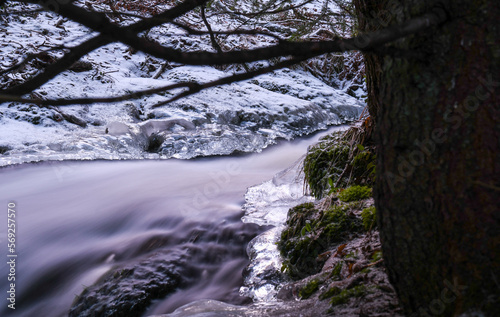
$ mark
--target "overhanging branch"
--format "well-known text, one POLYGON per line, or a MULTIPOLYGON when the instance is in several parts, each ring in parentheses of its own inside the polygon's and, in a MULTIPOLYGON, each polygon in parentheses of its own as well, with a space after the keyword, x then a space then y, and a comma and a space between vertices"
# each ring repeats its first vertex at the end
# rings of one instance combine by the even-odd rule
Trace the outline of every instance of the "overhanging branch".
MULTIPOLYGON (((282 56, 295 56, 318 55, 331 52, 343 52, 353 50, 368 51, 445 21, 446 15, 442 9, 436 9, 420 17, 412 19, 401 25, 391 27, 371 33, 348 39, 337 39, 329 41, 314 42, 310 41, 298 42, 287 42, 283 41, 275 45, 251 50, 216 53, 206 52, 185 52, 160 45, 137 36, 137 30, 132 30, 114 25, 108 21, 103 13, 92 13, 71 4, 60 5, 58 13, 107 36, 155 57, 183 64, 196 65, 219 65, 250 62, 269 59, 282 56)), ((42 4, 51 0, 41 0, 42 4)))
MULTIPOLYGON (((69 53, 55 63, 50 65, 40 74, 20 85, 3 90, 4 94, 23 95, 32 91, 38 88, 49 81, 60 73, 64 71, 85 55, 99 48, 115 41, 113 38, 108 37, 100 33, 97 37, 90 39, 75 47, 71 48, 69 53)), ((207 2, 207 0, 187 0, 170 9, 151 18, 145 19, 131 25, 123 28, 132 32, 139 32, 147 30, 159 25, 169 22, 182 15, 207 2)), ((36 1, 25 1, 33 3, 36 1)), ((93 14, 84 10, 82 11, 93 14)), ((37 0, 36 4, 39 4, 37 0)))
POLYGON ((137 99, 146 96, 181 88, 188 88, 188 90, 178 94, 172 98, 164 102, 154 105, 153 108, 158 107, 190 95, 192 95, 202 90, 216 86, 220 86, 249 79, 259 75, 296 64, 308 58, 309 57, 302 57, 300 58, 292 58, 267 67, 265 67, 252 71, 236 74, 205 83, 201 84, 189 82, 182 82, 156 88, 149 89, 114 97, 95 97, 67 99, 31 99, 5 94, 0 94, 0 103, 7 102, 15 102, 35 104, 41 106, 65 106, 78 104, 81 105, 99 103, 111 103, 137 99))
MULTIPOLYGON (((314 42, 310 41, 298 42, 279 41, 277 45, 250 50, 212 53, 208 52, 185 52, 166 47, 139 37, 137 33, 163 23, 165 19, 170 20, 191 10, 200 4, 204 4, 207 0, 189 0, 169 10, 152 18, 146 19, 127 27, 121 27, 114 25, 108 21, 104 14, 84 10, 69 3, 60 7, 58 13, 101 33, 100 35, 74 48, 60 60, 54 64, 49 66, 44 73, 16 87, 4 90, 1 101, 14 101, 44 104, 34 100, 18 98, 14 98, 14 95, 21 95, 36 89, 61 72, 65 70, 83 56, 97 48, 114 41, 120 41, 136 49, 163 59, 184 64, 199 65, 218 65, 250 62, 269 59, 284 56, 291 56, 293 60, 300 60, 331 52, 343 52, 352 50, 369 51, 382 47, 386 44, 436 25, 445 21, 446 13, 441 9, 436 9, 421 16, 410 20, 401 25, 388 28, 349 39, 336 39, 329 41, 314 42)), ((76 99, 70 104, 84 103, 107 102, 84 99, 76 99)), ((68 102, 68 100, 59 100, 57 104, 61 105, 68 102)), ((34 0, 26 0, 26 2, 34 3, 34 0)), ((51 0, 42 0, 45 3, 51 0)))

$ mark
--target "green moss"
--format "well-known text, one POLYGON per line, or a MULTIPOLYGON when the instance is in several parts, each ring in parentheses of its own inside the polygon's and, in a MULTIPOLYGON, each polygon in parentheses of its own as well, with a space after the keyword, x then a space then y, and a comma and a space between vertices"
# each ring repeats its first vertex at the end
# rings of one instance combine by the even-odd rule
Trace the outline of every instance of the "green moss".
POLYGON ((347 212, 351 210, 350 206, 333 206, 325 212, 320 220, 315 225, 315 232, 319 232, 320 238, 324 240, 328 245, 341 242, 348 238, 353 233, 361 232, 362 227, 361 220, 353 214, 347 212))
POLYGON ((382 259, 382 251, 378 251, 374 252, 371 258, 371 262, 375 262, 381 259, 382 259))
POLYGON ((329 276, 329 278, 336 280, 340 279, 340 274, 343 266, 343 262, 340 262, 336 264, 336 265, 332 270, 329 276))
POLYGON ((304 166, 305 178, 313 195, 317 198, 321 198, 330 188, 328 179, 331 179, 331 182, 336 183, 349 159, 350 148, 347 140, 342 139, 343 132, 334 132, 334 133, 325 137, 317 144, 310 148, 304 162, 304 166))
POLYGON ((332 297, 341 293, 341 289, 338 287, 332 287, 330 288, 319 296, 319 298, 320 300, 324 300, 332 297))
POLYGON ((313 232, 316 228, 312 224, 318 215, 319 211, 315 209, 313 203, 306 203, 294 207, 289 210, 286 224, 286 228, 282 232, 280 241, 278 243, 278 247, 284 259, 284 267, 286 271, 292 278, 297 279, 316 273, 320 268, 320 264, 316 260, 317 256, 325 250, 326 245, 314 236, 313 232))
POLYGON ((308 298, 319 289, 319 281, 315 279, 314 279, 310 281, 303 287, 303 288, 299 290, 299 295, 301 299, 306 299, 308 298))
POLYGON ((375 227, 376 227, 376 210, 374 206, 373 206, 366 208, 361 212, 361 216, 364 228, 368 231, 369 230, 375 227))
POLYGON ((346 189, 339 193, 338 197, 340 201, 347 202, 355 201, 359 200, 364 199, 371 197, 372 193, 371 188, 367 186, 361 186, 355 185, 357 186, 352 186, 346 189))
POLYGON ((310 221, 314 215, 317 211, 314 207, 314 203, 305 203, 294 207, 289 210, 287 218, 287 228, 282 232, 281 236, 282 240, 292 238, 296 236, 301 232, 302 228, 306 226, 307 221, 311 222, 310 221))
POLYGON ((353 251, 349 253, 344 256, 344 259, 358 259, 359 257, 357 253, 353 251))
POLYGON ((353 141, 358 135, 354 130, 336 132, 324 138, 317 144, 310 148, 304 162, 304 167, 305 179, 312 194, 318 199, 331 192, 335 189, 334 186, 340 187, 344 187, 350 184, 372 184, 375 176, 375 161, 376 157, 373 152, 373 148, 365 148, 364 146, 353 141))
POLYGON ((335 206, 323 212, 315 210, 313 203, 299 205, 289 210, 286 227, 282 232, 278 247, 284 259, 284 267, 289 275, 296 280, 305 276, 318 273, 322 266, 324 261, 317 261, 318 255, 326 251, 335 244, 343 241, 348 238, 354 233, 361 232, 363 227, 361 220, 352 213, 348 212, 351 208, 349 205, 339 206, 335 206))
POLYGON ((352 162, 352 166, 353 166, 356 173, 358 179, 362 179, 371 184, 375 180, 376 164, 376 155, 370 151, 366 150, 363 147, 363 150, 360 149, 358 153, 354 158, 352 162))
POLYGON ((363 285, 359 285, 349 289, 345 289, 341 291, 333 297, 331 298, 330 302, 332 306, 334 306, 347 303, 348 302, 350 298, 356 297, 360 297, 364 296, 367 292, 367 288, 363 285))
POLYGON ((359 232, 361 229, 361 221, 353 214, 348 214, 347 212, 350 208, 347 206, 334 206, 325 212, 321 220, 317 225, 318 231, 321 229, 321 237, 326 240, 329 244, 341 242, 347 238, 352 233, 359 232))

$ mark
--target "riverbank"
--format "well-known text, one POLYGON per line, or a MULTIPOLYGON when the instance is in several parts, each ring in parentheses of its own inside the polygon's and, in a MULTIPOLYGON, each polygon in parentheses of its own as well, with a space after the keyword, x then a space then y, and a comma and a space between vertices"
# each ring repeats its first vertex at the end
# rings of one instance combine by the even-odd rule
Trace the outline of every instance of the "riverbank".
POLYGON ((334 132, 308 150, 308 156, 301 159, 266 182, 248 189, 245 198, 243 222, 275 226, 251 241, 246 249, 251 262, 244 271, 244 285, 240 290, 240 295, 252 298, 254 302, 250 305, 236 306, 212 300, 195 301, 163 317, 200 316, 346 316, 402 316, 397 297, 387 277, 382 257, 381 245, 376 225, 376 213, 370 185, 372 175, 365 170, 374 159, 372 147, 358 146, 353 130, 363 128, 359 125, 345 132, 334 132), (363 185, 333 187, 334 182, 340 184, 345 162, 355 162, 350 178, 363 185), (305 185, 313 178, 315 183, 311 185, 324 197, 318 200, 306 194, 305 185), (309 167, 315 166, 316 170, 309 169, 307 177, 304 172, 304 164, 309 167), (320 162, 338 162, 338 167, 320 162), (317 164, 310 163, 313 157, 317 164), (352 142, 345 142, 347 136, 352 142))
MULTIPOLYGON (((382 251, 376 219, 377 215, 372 196, 371 185, 374 181, 375 165, 375 152, 370 140, 370 130, 369 121, 363 121, 342 132, 335 132, 325 137, 317 144, 311 147, 296 173, 302 174, 302 184, 307 187, 302 191, 312 193, 318 200, 297 204, 288 210, 285 224, 280 229, 276 244, 283 262, 279 273, 284 274, 291 280, 280 286, 275 299, 283 301, 300 301, 305 303, 310 302, 315 311, 315 315, 370 316, 398 316, 402 313, 394 290, 388 280, 382 257, 382 251)), ((308 311, 301 311, 304 316, 308 315, 308 311)))
MULTIPOLYGON (((275 312, 266 308, 268 316, 322 316, 326 315, 343 316, 402 316, 395 292, 388 280, 383 261, 379 234, 376 229, 374 201, 371 197, 361 198, 354 196, 345 203, 342 193, 327 196, 323 199, 298 205, 290 209, 287 216, 286 224, 274 233, 282 258, 281 268, 268 266, 259 272, 259 278, 254 276, 253 280, 260 280, 260 287, 274 285, 277 290, 272 301, 276 307, 275 312)), ((352 187, 344 190, 344 192, 352 191, 352 187)), ((251 254, 255 258, 259 258, 258 254, 251 254)))
POLYGON ((388 280, 381 254, 379 234, 376 229, 374 203, 370 191, 347 189, 318 200, 299 194, 301 190, 299 184, 303 185, 303 175, 293 173, 300 172, 300 162, 296 162, 291 168, 277 174, 272 180, 251 188, 247 193, 246 214, 243 220, 268 224, 273 223, 277 226, 250 241, 247 251, 251 261, 244 272, 246 286, 239 290, 241 294, 253 297, 254 303, 242 306, 231 305, 213 300, 200 300, 181 307, 171 314, 160 316, 165 317, 198 316, 332 316, 403 316, 395 292, 388 280), (286 201, 290 201, 307 201, 285 211, 286 222, 280 225, 279 208, 283 209, 286 201), (285 194, 270 202, 270 196, 275 195, 271 183, 285 194), (254 206, 257 199, 260 203, 261 212, 257 215, 254 206))
POLYGON ((281 235, 279 245, 286 262, 284 268, 295 279, 281 287, 277 295, 277 300, 290 301, 305 301, 301 315, 306 316, 310 315, 306 303, 315 308, 315 316, 333 315, 338 316, 402 316, 395 292, 388 280, 382 258, 379 234, 375 228, 375 209, 372 198, 361 199, 348 202, 341 201, 337 195, 332 195, 314 203, 310 203, 297 206, 290 210, 285 228, 281 235), (292 265, 291 260, 296 260, 292 265))

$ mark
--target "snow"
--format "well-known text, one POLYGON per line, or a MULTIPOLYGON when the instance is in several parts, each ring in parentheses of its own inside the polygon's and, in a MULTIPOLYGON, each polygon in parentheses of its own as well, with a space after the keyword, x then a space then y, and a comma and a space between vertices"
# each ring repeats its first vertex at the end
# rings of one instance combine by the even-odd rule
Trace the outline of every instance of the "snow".
MULTIPOLYGON (((280 70, 245 81, 209 89, 159 108, 153 106, 170 98, 181 90, 172 91, 142 97, 138 99, 108 104, 78 105, 57 108, 13 103, 0 103, 0 166, 44 160, 145 159, 190 158, 204 156, 260 151, 281 138, 290 139, 358 118, 364 106, 359 100, 326 84, 300 68, 280 70), (62 119, 61 112, 79 119, 87 125, 82 127, 62 119), (154 120, 156 129, 143 129, 154 120)), ((92 69, 80 72, 64 71, 32 94, 41 98, 110 97, 180 82, 209 82, 243 70, 240 66, 220 68, 168 64, 164 72, 160 72, 164 62, 140 52, 135 52, 123 44, 113 43, 93 51, 82 59, 92 64, 92 69)), ((43 12, 21 16, 13 15, 0 18, 0 63, 4 69, 21 61, 30 54, 62 45, 70 48, 97 34, 73 22, 62 19, 55 14, 43 12)), ((187 50, 213 50, 207 36, 189 37, 186 32, 172 25, 161 25, 146 35, 162 44, 187 50)), ((245 37, 241 36, 219 37, 222 46, 231 49, 239 45, 243 48, 252 48, 271 44, 275 39, 260 35, 245 37)), ((0 77, 0 88, 34 75, 39 71, 33 64, 27 64, 18 71, 0 77)), ((245 24, 237 19, 212 12, 208 16, 214 27, 232 29, 245 24)), ((272 32, 264 27, 278 23, 265 16, 259 22, 264 31, 272 32)), ((201 24, 199 17, 194 13, 182 18, 186 22, 201 24)), ((10 11, 35 7, 8 2, 10 11)), ((259 61, 247 66, 253 68, 267 64, 259 61)), ((51 54, 56 57, 61 56, 61 51, 54 50, 51 54)), ((213 6, 221 5, 229 1, 218 1, 213 6)), ((237 2, 242 5, 253 6, 246 2, 237 2)))

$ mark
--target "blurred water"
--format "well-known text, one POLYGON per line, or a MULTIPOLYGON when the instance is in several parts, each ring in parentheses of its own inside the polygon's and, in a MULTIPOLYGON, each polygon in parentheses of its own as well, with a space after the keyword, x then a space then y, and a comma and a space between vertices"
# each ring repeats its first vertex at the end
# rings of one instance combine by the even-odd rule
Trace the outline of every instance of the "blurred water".
POLYGON ((190 263, 193 270, 201 270, 199 281, 190 284, 163 300, 154 301, 145 315, 167 313, 194 300, 209 299, 239 301, 234 297, 242 283, 241 272, 247 262, 244 245, 234 244, 234 237, 241 234, 250 236, 262 231, 254 225, 241 223, 239 219, 242 215, 241 208, 247 188, 265 181, 297 160, 305 153, 307 146, 317 141, 325 132, 311 137, 270 147, 261 153, 241 156, 207 158, 194 160, 61 162, 27 164, 0 169, 0 203, 4 211, 0 218, 0 289, 5 298, 0 301, 0 316, 66 316, 74 298, 111 268, 134 265, 159 250, 174 249, 181 244, 193 244, 201 230, 209 237, 203 248, 213 256, 219 248, 237 247, 239 251, 230 252, 221 262, 205 264, 203 257, 193 258, 200 263, 190 263), (16 311, 9 310, 5 295, 8 289, 7 272, 7 205, 10 201, 16 203, 16 253, 16 311))

